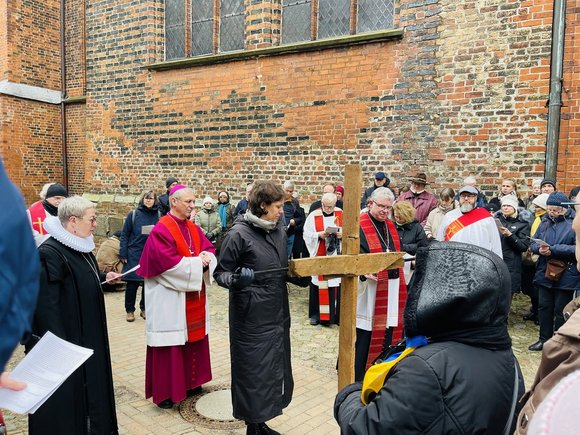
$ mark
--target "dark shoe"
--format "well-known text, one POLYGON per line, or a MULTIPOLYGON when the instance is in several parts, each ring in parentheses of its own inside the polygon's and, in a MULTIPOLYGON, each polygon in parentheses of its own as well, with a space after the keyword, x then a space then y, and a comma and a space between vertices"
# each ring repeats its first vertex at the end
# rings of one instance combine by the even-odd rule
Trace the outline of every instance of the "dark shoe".
POLYGON ((260 432, 259 431, 260 435, 281 435, 280 433, 270 428, 264 423, 259 423, 261 424, 258 424, 260 432))
POLYGON ((173 407, 174 402, 171 401, 171 399, 167 399, 156 405, 159 407, 163 409, 169 409, 173 407))
POLYGON ((523 320, 526 321, 532 321, 537 322, 538 320, 537 314, 531 312, 524 316, 523 315, 523 320))
POLYGON ((146 319, 146 317, 145 310, 141 310, 140 313, 140 317, 144 319, 145 321, 146 319))
POLYGON ((317 325, 319 324, 319 320, 315 317, 311 317, 310 320, 310 325, 317 325))
POLYGON ((198 394, 202 392, 202 386, 199 386, 193 389, 187 390, 186 395, 187 393, 187 397, 191 397, 198 394))
POLYGON ((533 351, 542 351, 543 347, 543 342, 540 340, 538 340, 538 341, 528 347, 528 350, 533 351))

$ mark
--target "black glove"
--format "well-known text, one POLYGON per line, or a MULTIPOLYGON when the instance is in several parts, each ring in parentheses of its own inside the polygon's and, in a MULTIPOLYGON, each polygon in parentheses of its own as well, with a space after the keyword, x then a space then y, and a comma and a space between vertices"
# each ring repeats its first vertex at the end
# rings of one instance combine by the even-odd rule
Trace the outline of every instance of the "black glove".
POLYGON ((234 274, 234 279, 233 284, 236 288, 241 289, 251 284, 254 280, 254 270, 250 268, 243 267, 237 269, 234 274))

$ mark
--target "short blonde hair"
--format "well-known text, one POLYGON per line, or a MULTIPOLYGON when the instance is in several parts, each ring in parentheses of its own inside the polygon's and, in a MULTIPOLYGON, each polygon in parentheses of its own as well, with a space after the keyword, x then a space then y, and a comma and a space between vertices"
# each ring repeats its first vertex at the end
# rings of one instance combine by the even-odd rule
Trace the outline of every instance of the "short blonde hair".
POLYGON ((69 222, 70 217, 74 216, 80 218, 82 218, 87 210, 92 208, 96 208, 97 204, 92 202, 87 199, 80 196, 73 196, 64 199, 58 207, 58 217, 62 225, 64 226, 69 222))
POLYGON ((408 201, 401 201, 395 203, 393 207, 394 212, 398 214, 400 220, 405 224, 409 223, 414 221, 416 216, 416 211, 412 204, 408 201))

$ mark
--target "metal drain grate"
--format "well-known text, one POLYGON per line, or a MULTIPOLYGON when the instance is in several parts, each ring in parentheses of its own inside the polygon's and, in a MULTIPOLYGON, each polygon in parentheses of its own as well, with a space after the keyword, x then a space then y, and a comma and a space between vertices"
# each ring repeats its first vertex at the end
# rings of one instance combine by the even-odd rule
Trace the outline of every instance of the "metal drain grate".
MULTIPOLYGON (((245 422, 234 418, 229 418, 223 415, 218 419, 202 414, 198 409, 198 402, 205 397, 213 393, 230 391, 230 386, 225 384, 217 385, 204 386, 202 392, 196 395, 190 397, 181 402, 179 406, 179 412, 183 419, 193 424, 212 429, 230 430, 239 429, 245 427, 245 422)), ((227 396, 228 402, 223 405, 231 408, 230 393, 227 396)), ((220 407, 220 403, 215 403, 214 407, 220 407)), ((216 393, 215 397, 220 397, 216 393)), ((231 410, 229 414, 231 417, 231 410)))

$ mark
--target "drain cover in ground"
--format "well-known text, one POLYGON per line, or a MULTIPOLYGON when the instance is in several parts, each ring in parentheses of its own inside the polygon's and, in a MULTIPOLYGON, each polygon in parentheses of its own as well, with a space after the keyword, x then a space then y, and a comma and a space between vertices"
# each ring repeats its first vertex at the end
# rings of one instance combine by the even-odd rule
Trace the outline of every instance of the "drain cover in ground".
POLYGON ((232 416, 231 393, 229 386, 223 385, 204 386, 200 394, 188 398, 181 403, 179 408, 181 416, 188 422, 212 429, 235 429, 245 427, 244 422, 236 419, 232 416))

